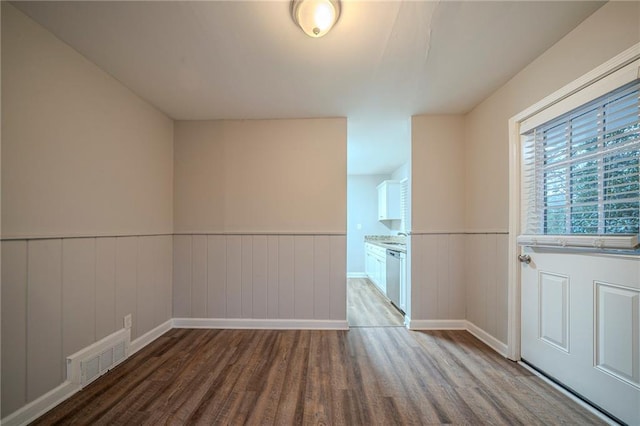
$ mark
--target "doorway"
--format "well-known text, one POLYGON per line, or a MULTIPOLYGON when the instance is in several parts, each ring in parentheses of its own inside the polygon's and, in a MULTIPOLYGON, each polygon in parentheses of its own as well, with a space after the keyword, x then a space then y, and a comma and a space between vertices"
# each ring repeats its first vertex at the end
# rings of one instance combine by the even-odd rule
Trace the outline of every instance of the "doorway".
POLYGON ((399 120, 360 120, 348 118, 347 145, 347 318, 349 326, 404 326, 404 314, 391 303, 391 299, 395 299, 395 305, 408 313, 410 305, 409 276, 409 254, 410 204, 411 193, 410 174, 411 118, 399 120), (386 290, 386 248, 396 248, 403 253, 398 281, 403 284, 386 290), (373 245, 377 247, 373 256, 366 248, 373 245))

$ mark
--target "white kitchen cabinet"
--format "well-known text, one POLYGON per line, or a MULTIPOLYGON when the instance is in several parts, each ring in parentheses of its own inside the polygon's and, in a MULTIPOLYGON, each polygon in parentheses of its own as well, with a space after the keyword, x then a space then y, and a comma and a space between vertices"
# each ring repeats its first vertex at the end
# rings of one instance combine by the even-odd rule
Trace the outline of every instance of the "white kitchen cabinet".
POLYGON ((401 220, 402 216, 401 209, 401 182, 394 180, 386 180, 377 186, 378 192, 378 220, 401 220))
POLYGON ((365 272, 370 281, 384 294, 386 294, 386 249, 382 247, 369 243, 365 243, 365 272))
POLYGON ((375 256, 370 248, 371 244, 365 244, 365 270, 366 276, 370 279, 368 280, 374 281, 375 270, 376 262, 375 256))

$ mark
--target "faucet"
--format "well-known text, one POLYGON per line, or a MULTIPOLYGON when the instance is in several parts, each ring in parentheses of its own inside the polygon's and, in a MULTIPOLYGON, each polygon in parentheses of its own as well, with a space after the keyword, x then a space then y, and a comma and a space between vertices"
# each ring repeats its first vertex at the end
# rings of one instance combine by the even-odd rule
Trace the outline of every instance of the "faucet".
POLYGON ((403 236, 407 237, 408 235, 407 233, 403 232, 398 232, 397 235, 399 236, 403 236))

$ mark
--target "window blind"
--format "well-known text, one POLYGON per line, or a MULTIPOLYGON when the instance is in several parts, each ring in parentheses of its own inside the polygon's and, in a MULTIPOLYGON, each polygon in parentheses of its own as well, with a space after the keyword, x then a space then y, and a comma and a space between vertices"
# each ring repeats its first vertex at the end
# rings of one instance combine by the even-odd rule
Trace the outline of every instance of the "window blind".
POLYGON ((524 234, 518 238, 521 244, 530 244, 632 248, 637 245, 640 228, 640 80, 637 79, 522 134, 522 221, 524 234))
POLYGON ((408 229, 408 179, 404 178, 401 182, 401 192, 400 196, 401 214, 401 230, 405 233, 408 229))

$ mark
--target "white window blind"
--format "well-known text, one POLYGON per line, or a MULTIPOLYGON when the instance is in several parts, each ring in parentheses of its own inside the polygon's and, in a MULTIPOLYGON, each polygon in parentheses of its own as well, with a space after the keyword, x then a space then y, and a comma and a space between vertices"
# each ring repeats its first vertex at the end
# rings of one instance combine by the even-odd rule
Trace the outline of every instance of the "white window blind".
POLYGON ((601 248, 633 248, 637 245, 640 228, 640 80, 637 79, 600 97, 535 127, 522 135, 522 221, 524 234, 518 239, 521 244, 535 245, 590 246, 601 248))
POLYGON ((403 232, 408 230, 408 179, 404 178, 401 182, 401 192, 400 196, 401 212, 401 229, 403 232))

